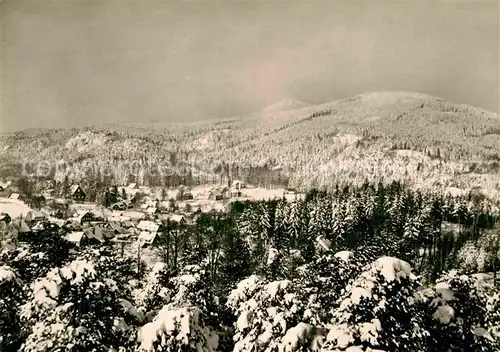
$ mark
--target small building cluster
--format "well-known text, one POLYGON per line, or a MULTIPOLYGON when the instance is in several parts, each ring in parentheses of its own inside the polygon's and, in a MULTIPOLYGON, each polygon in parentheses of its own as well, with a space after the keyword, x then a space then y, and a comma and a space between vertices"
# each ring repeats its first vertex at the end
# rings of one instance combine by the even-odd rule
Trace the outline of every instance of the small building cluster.
MULTIPOLYGON (((22 242, 47 230, 59 232, 67 241, 77 246, 114 242, 123 244, 130 243, 136 243, 140 246, 154 245, 160 234, 173 226, 183 225, 195 221, 197 214, 207 211, 224 211, 225 202, 219 202, 233 198, 241 197, 241 190, 247 186, 243 181, 234 181, 230 187, 216 187, 210 190, 208 196, 206 192, 195 195, 189 187, 181 186, 168 200, 156 198, 148 187, 139 187, 136 183, 132 183, 125 187, 111 187, 105 191, 107 196, 112 195, 115 201, 106 207, 100 205, 85 203, 87 197, 83 188, 77 184, 71 186, 69 196, 74 203, 61 198, 54 198, 53 190, 49 189, 39 195, 44 198, 43 211, 33 210, 21 217, 13 219, 9 214, 5 213, 0 214, 0 226, 17 235, 17 239, 22 242), (45 204, 46 195, 51 201, 45 204)), ((22 201, 23 197, 20 193, 11 193, 10 199, 22 201)))

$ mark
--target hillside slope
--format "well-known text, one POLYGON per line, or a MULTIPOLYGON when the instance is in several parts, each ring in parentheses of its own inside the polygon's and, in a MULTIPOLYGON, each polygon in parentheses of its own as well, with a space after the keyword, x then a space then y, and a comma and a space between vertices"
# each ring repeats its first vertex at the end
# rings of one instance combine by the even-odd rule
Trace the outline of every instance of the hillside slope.
MULTIPOLYGON (((4 170, 14 170, 13 164, 23 161, 35 163, 44 160, 54 163, 62 159, 73 165, 73 179, 77 182, 89 177, 88 169, 97 170, 108 168, 113 171, 115 182, 122 184, 134 179, 144 183, 155 182, 153 177, 132 175, 126 164, 132 162, 140 165, 179 164, 194 166, 205 175, 232 171, 233 177, 243 177, 252 182, 268 185, 288 181, 291 186, 307 188, 329 186, 339 182, 388 181, 400 179, 413 186, 436 189, 455 187, 466 189, 480 188, 489 196, 498 198, 500 149, 500 120, 498 115, 478 108, 455 104, 428 95, 405 92, 372 92, 320 105, 282 104, 271 111, 280 118, 262 119, 262 113, 246 117, 188 124, 137 124, 96 126, 89 129, 53 130, 22 132, 1 136, 0 147, 4 170)), ((62 173, 53 175, 60 180, 62 173)))

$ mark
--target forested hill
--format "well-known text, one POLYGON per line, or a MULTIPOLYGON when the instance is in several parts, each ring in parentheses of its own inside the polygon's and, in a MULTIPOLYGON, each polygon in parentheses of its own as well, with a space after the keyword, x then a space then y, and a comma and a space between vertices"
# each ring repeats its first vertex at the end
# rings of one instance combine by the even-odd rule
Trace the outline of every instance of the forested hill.
MULTIPOLYGON (((193 176, 192 182, 202 182, 215 175, 225 175, 232 171, 232 175, 263 186, 283 184, 299 188, 323 187, 345 182, 354 183, 400 180, 417 187, 446 189, 451 188, 471 189, 478 188, 489 197, 498 197, 500 169, 500 119, 498 115, 475 107, 454 104, 432 96, 405 92, 370 92, 346 99, 318 105, 292 102, 279 104, 249 116, 190 124, 148 123, 108 124, 81 129, 53 130, 32 130, 2 135, 0 141, 3 175, 16 174, 16 163, 47 161, 52 164, 62 159, 75 166, 71 179, 79 182, 89 178, 88 166, 95 170, 110 166, 117 184, 135 181, 145 184, 155 184, 159 179, 141 174, 137 177, 131 174, 126 164, 131 161, 142 165, 164 163, 190 165, 202 171, 193 176)), ((59 180, 64 176, 60 172, 52 176, 59 180)))

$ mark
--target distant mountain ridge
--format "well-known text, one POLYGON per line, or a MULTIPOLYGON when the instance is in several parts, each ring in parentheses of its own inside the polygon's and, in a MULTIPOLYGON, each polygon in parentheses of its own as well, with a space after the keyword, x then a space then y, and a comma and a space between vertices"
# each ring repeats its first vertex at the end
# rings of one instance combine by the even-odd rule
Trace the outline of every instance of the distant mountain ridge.
MULTIPOLYGON (((339 182, 361 183, 366 179, 388 182, 399 179, 414 187, 442 189, 449 187, 480 188, 491 195, 500 190, 500 143, 499 115, 479 108, 451 103, 439 98, 423 94, 407 92, 376 91, 317 105, 311 105, 290 99, 272 105, 248 117, 186 124, 142 124, 138 127, 132 126, 103 125, 85 129, 31 131, 0 136, 3 164, 11 164, 15 162, 68 159, 79 165, 117 164, 118 160, 154 160, 158 162, 168 158, 172 151, 186 154, 186 162, 214 173, 220 173, 224 165, 237 166, 241 177, 257 182, 282 182, 286 179, 290 186, 306 188, 326 187, 339 182), (90 129, 94 134, 79 135, 90 129), (65 148, 69 140, 72 148, 65 148)), ((118 170, 117 183, 126 183, 128 175, 117 166, 113 166, 118 170)))

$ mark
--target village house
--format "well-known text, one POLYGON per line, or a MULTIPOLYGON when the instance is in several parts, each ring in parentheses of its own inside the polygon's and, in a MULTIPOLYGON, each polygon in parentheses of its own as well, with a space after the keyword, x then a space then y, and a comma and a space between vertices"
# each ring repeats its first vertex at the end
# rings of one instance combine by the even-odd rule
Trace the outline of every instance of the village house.
POLYGON ((6 182, 0 182, 0 191, 2 191, 6 190, 11 187, 12 181, 8 181, 6 182))
POLYGON ((130 183, 127 187, 128 190, 136 190, 140 188, 138 186, 137 183, 130 183))
POLYGON ((36 225, 32 225, 31 230, 33 232, 44 231, 48 230, 49 231, 57 231, 59 228, 59 226, 55 223, 44 221, 40 221, 42 222, 38 222, 34 224, 36 225))
POLYGON ((237 197, 241 197, 242 195, 242 191, 241 193, 240 189, 236 188, 232 188, 229 193, 231 195, 229 196, 233 198, 237 197))
POLYGON ((160 231, 162 226, 161 225, 151 221, 147 220, 142 220, 138 223, 137 227, 139 230, 151 232, 158 232, 160 231))
POLYGON ((130 209, 133 208, 134 205, 132 199, 126 199, 122 201, 125 204, 126 208, 126 209, 130 209))
POLYGON ((180 186, 176 196, 176 200, 179 201, 183 201, 195 199, 190 189, 183 186, 180 186))
POLYGON ((49 220, 48 219, 48 214, 45 213, 41 211, 29 211, 26 216, 25 219, 25 221, 29 222, 34 223, 45 221, 49 220))
POLYGON ((79 185, 72 185, 70 189, 70 194, 74 201, 79 202, 84 202, 86 196, 82 189, 79 185))
POLYGON ((229 197, 230 195, 229 188, 227 187, 216 187, 211 190, 209 194, 209 200, 222 200, 229 197))
POLYGON ((139 245, 142 247, 146 245, 152 245, 155 241, 159 232, 163 231, 163 225, 155 223, 151 221, 143 220, 137 225, 137 229, 141 231, 140 232, 138 238, 139 245))
POLYGON ((64 217, 64 212, 60 209, 55 209, 55 210, 51 212, 51 216, 58 219, 63 219, 64 217))
POLYGON ((168 217, 168 221, 177 222, 175 223, 181 224, 185 224, 186 222, 186 218, 181 214, 173 214, 168 217))
POLYGON ((64 236, 63 238, 67 241, 79 247, 80 246, 84 243, 87 238, 86 237, 84 231, 73 231, 64 236))
POLYGON ((121 221, 121 225, 124 229, 128 230, 132 228, 134 226, 131 220, 129 219, 125 219, 121 221))
POLYGON ((84 229, 84 234, 86 238, 86 242, 89 244, 101 244, 106 242, 105 239, 104 235, 101 228, 99 227, 95 227, 93 228, 89 227, 84 229))
POLYGON ((8 182, 0 182, 0 192, 3 192, 9 189, 11 185, 12 182, 10 181, 6 181, 8 182))
POLYGON ((150 232, 146 231, 142 231, 139 235, 137 240, 139 244, 140 247, 150 246, 154 244, 156 244, 155 243, 157 239, 157 233, 150 232))
POLYGON ((9 224, 11 222, 11 218, 9 214, 5 213, 1 213, 0 216, 0 222, 4 222, 5 224, 9 224))
POLYGON ((128 231, 122 227, 120 223, 118 222, 108 222, 106 226, 108 229, 112 230, 115 235, 124 234, 128 233, 128 231))
POLYGON ((120 201, 115 203, 110 206, 110 209, 115 210, 123 210, 121 211, 128 209, 128 203, 127 203, 124 201, 120 201))
POLYGON ((12 193, 9 198, 10 199, 17 200, 21 200, 24 198, 18 193, 12 193))
POLYGON ((12 227, 17 231, 19 241, 24 241, 28 238, 31 233, 31 229, 26 222, 22 219, 16 219, 11 222, 12 227))
POLYGON ((232 183, 232 187, 235 189, 239 190, 245 188, 246 188, 246 183, 244 181, 240 180, 234 180, 232 183))
POLYGON ((146 216, 144 213, 136 211, 126 211, 121 214, 121 215, 130 219, 131 220, 141 220, 146 218, 146 216))
POLYGON ((77 213, 76 217, 76 221, 82 225, 87 224, 104 221, 103 217, 93 213, 93 212, 79 210, 77 213))
POLYGON ((213 200, 218 201, 223 199, 223 196, 221 191, 217 189, 214 189, 210 191, 209 196, 209 200, 213 200))

